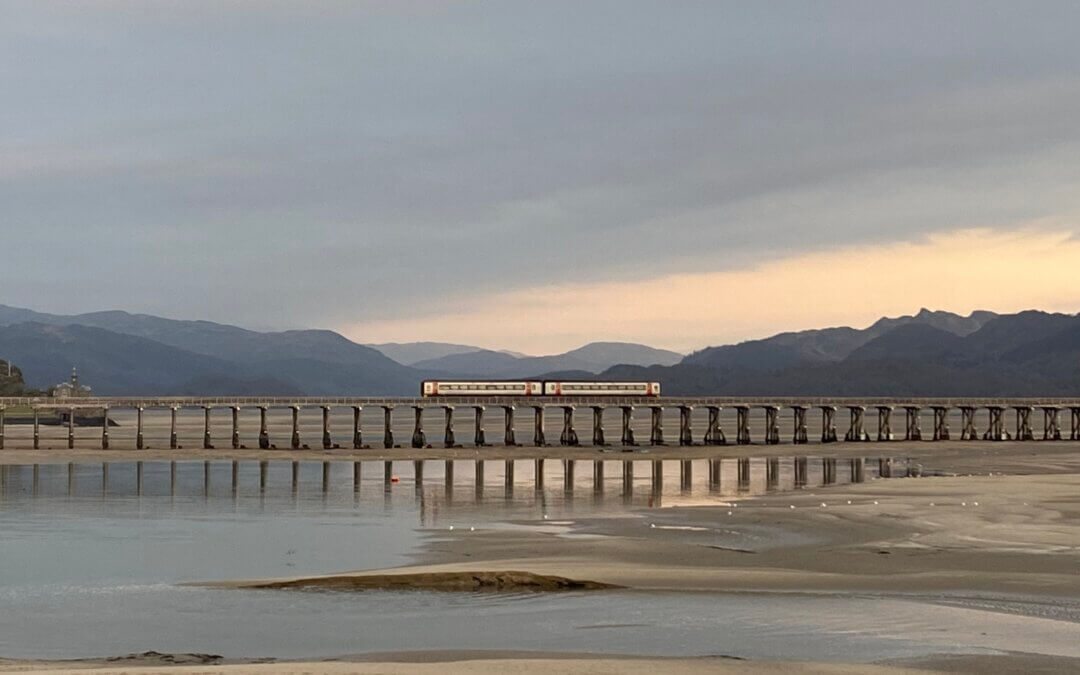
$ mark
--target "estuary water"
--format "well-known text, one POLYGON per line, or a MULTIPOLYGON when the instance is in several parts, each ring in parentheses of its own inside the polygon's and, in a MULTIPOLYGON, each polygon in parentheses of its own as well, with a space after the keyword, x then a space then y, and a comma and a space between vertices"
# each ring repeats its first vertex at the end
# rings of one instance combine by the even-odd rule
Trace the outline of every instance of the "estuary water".
MULTIPOLYGON (((1035 640, 1051 653, 1074 654, 1076 622, 1042 619, 1002 611, 1011 599, 928 603, 926 599, 861 596, 614 592, 542 594, 395 592, 293 592, 209 589, 178 585, 186 581, 314 574, 392 566, 410 562, 427 533, 451 527, 495 527, 599 517, 657 508, 670 499, 717 500, 795 486, 794 461, 783 459, 774 485, 767 484, 765 460, 752 460, 744 471, 735 460, 721 462, 719 482, 710 485, 707 461, 665 461, 658 477, 649 461, 607 461, 599 484, 586 461, 568 473, 560 462, 516 461, 509 481, 505 462, 433 461, 363 462, 357 476, 355 463, 165 462, 4 466, 0 472, 0 658, 79 658, 147 651, 215 653, 229 657, 323 658, 358 653, 413 650, 480 649, 683 655, 725 654, 748 658, 866 660, 944 652, 1021 648, 1035 640)), ((824 479, 819 461, 809 461, 808 486, 824 479)), ((1055 608, 1055 618, 1075 619, 1075 607, 1055 608)), ((875 478, 878 463, 866 462, 864 479, 875 478)), ((840 470, 838 483, 854 477, 840 470)))

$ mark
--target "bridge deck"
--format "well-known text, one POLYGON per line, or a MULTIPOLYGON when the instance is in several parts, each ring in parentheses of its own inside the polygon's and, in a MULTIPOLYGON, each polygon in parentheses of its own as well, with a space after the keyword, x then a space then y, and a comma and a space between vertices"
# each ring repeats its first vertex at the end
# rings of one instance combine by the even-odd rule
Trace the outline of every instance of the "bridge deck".
POLYGON ((95 408, 212 407, 313 407, 450 406, 578 406, 699 407, 714 406, 730 408, 745 406, 758 408, 772 406, 782 407, 831 405, 836 407, 863 406, 870 408, 880 406, 932 408, 1041 406, 1080 407, 1080 398, 1050 397, 886 397, 769 397, 698 396, 678 397, 627 397, 551 396, 529 397, 516 396, 383 397, 257 397, 225 396, 211 397, 146 396, 142 397, 85 397, 59 399, 46 397, 0 397, 0 407, 31 407, 45 409, 95 408))

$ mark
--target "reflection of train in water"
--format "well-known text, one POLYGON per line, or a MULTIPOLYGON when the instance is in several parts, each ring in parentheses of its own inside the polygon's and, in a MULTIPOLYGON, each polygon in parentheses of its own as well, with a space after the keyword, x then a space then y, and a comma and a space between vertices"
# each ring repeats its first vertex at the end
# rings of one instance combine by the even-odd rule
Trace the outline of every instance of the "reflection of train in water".
POLYGON ((658 397, 660 393, 660 382, 621 382, 549 380, 541 381, 472 381, 426 380, 421 383, 421 396, 426 397, 449 396, 587 396, 591 397, 614 396, 631 396, 658 397))

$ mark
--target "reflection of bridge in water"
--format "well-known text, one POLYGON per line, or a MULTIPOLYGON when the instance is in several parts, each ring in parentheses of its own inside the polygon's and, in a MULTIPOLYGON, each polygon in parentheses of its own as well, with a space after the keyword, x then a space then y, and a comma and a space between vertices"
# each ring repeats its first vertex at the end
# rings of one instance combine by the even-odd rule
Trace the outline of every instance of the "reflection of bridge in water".
POLYGON ((413 459, 373 461, 134 461, 0 466, 0 500, 16 495, 86 497, 98 495, 141 497, 235 497, 285 493, 385 497, 411 490, 419 500, 437 498, 440 508, 466 508, 497 500, 541 503, 553 498, 569 504, 576 496, 591 497, 594 504, 611 497, 622 505, 658 506, 663 498, 746 496, 908 475, 907 460, 794 456, 756 458, 636 460, 547 460, 543 458, 511 460, 437 460, 413 459))
POLYGON ((412 448, 503 445, 620 446, 702 445, 751 444, 756 438, 768 445, 780 444, 786 426, 793 444, 805 444, 818 437, 822 443, 909 440, 947 441, 956 437, 949 428, 960 426, 959 440, 1064 440, 1062 411, 1071 413, 1070 440, 1080 440, 1080 400, 1076 399, 782 398, 688 397, 641 398, 607 397, 288 398, 225 397, 215 398, 148 397, 144 398, 82 398, 76 399, 0 398, 0 449, 10 435, 5 433, 4 410, 9 407, 31 408, 33 419, 32 448, 40 448, 42 440, 39 417, 42 411, 67 413, 67 448, 76 446, 76 412, 103 411, 99 445, 107 450, 110 443, 109 420, 131 415, 134 448, 181 447, 181 426, 192 410, 202 415, 201 447, 214 449, 214 426, 222 425, 221 414, 230 415, 229 442, 234 449, 245 448, 242 420, 258 413, 258 431, 253 440, 263 450, 277 447, 271 427, 284 411, 289 421, 286 441, 281 433, 282 448, 306 449, 302 427, 309 412, 321 413, 320 446, 328 450, 343 447, 334 441, 334 419, 350 412, 348 447, 366 449, 364 430, 376 426, 379 447, 396 449, 402 436, 412 448), (158 446, 148 442, 145 427, 168 418, 168 436, 158 446), (591 441, 582 442, 578 434, 582 412, 591 420, 591 441), (426 428, 434 414, 442 428, 441 439, 431 440, 426 428), (494 431, 488 428, 489 409, 502 411, 502 424, 494 431), (837 411, 847 409, 847 432, 839 434, 837 411), (609 410, 620 414, 617 438, 611 434, 609 410), (547 433, 552 414, 562 429, 556 439, 547 433), (876 412, 877 421, 873 436, 865 419, 867 410, 876 412), (894 431, 893 412, 904 412, 903 430, 894 431), (457 411, 463 411, 471 428, 463 432, 457 411), (404 425, 395 411, 403 408, 411 412, 404 425), (1036 410, 1042 413, 1042 431, 1036 434, 1036 410), (984 431, 976 417, 981 410, 986 412, 984 431), (520 417, 531 417, 531 425, 523 431, 520 417), (929 413, 930 431, 923 432, 923 418, 929 413), (1012 412, 1016 426, 1007 425, 1007 412, 1012 412), (664 427, 677 430, 668 438, 664 427), (646 410, 648 415, 634 416, 637 410, 646 410), (532 413, 518 416, 519 408, 532 413), (724 428, 734 429, 730 439, 724 428))

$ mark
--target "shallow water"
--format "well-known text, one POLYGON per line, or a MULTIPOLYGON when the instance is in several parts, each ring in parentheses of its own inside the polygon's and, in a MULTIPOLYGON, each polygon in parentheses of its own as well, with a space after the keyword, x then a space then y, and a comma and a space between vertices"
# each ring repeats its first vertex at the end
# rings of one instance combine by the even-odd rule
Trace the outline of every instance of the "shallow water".
MULTIPOLYGON (((708 464, 665 461, 658 476, 649 461, 636 461, 629 481, 621 461, 607 461, 598 491, 590 462, 578 462, 568 482, 562 463, 547 461, 538 488, 533 461, 517 461, 508 490, 504 462, 485 462, 478 490, 474 462, 394 462, 388 473, 382 462, 364 462, 357 490, 353 463, 302 463, 289 463, 227 462, 159 462, 5 467, 0 476, 0 656, 12 658, 66 658, 113 655, 143 650, 211 652, 231 657, 324 657, 370 651, 441 649, 549 650, 671 655, 723 653, 750 658, 867 660, 953 650, 1022 649, 1073 655, 1077 623, 1026 615, 1075 620, 1076 608, 1069 606, 1051 612, 1023 599, 952 599, 949 604, 897 598, 690 593, 449 594, 412 591, 351 593, 220 590, 177 586, 180 581, 308 574, 390 566, 409 562, 427 528, 486 526, 511 520, 538 523, 611 515, 654 508, 673 500, 716 501, 794 487, 794 461, 782 459, 778 480, 770 487, 762 460, 751 460, 747 477, 734 460, 722 462, 719 484, 709 485, 708 464)), ((807 485, 821 484, 821 460, 810 460, 807 485)), ((866 478, 874 477, 877 462, 866 463, 866 478)), ((844 483, 850 476, 841 468, 836 479, 844 483)))

